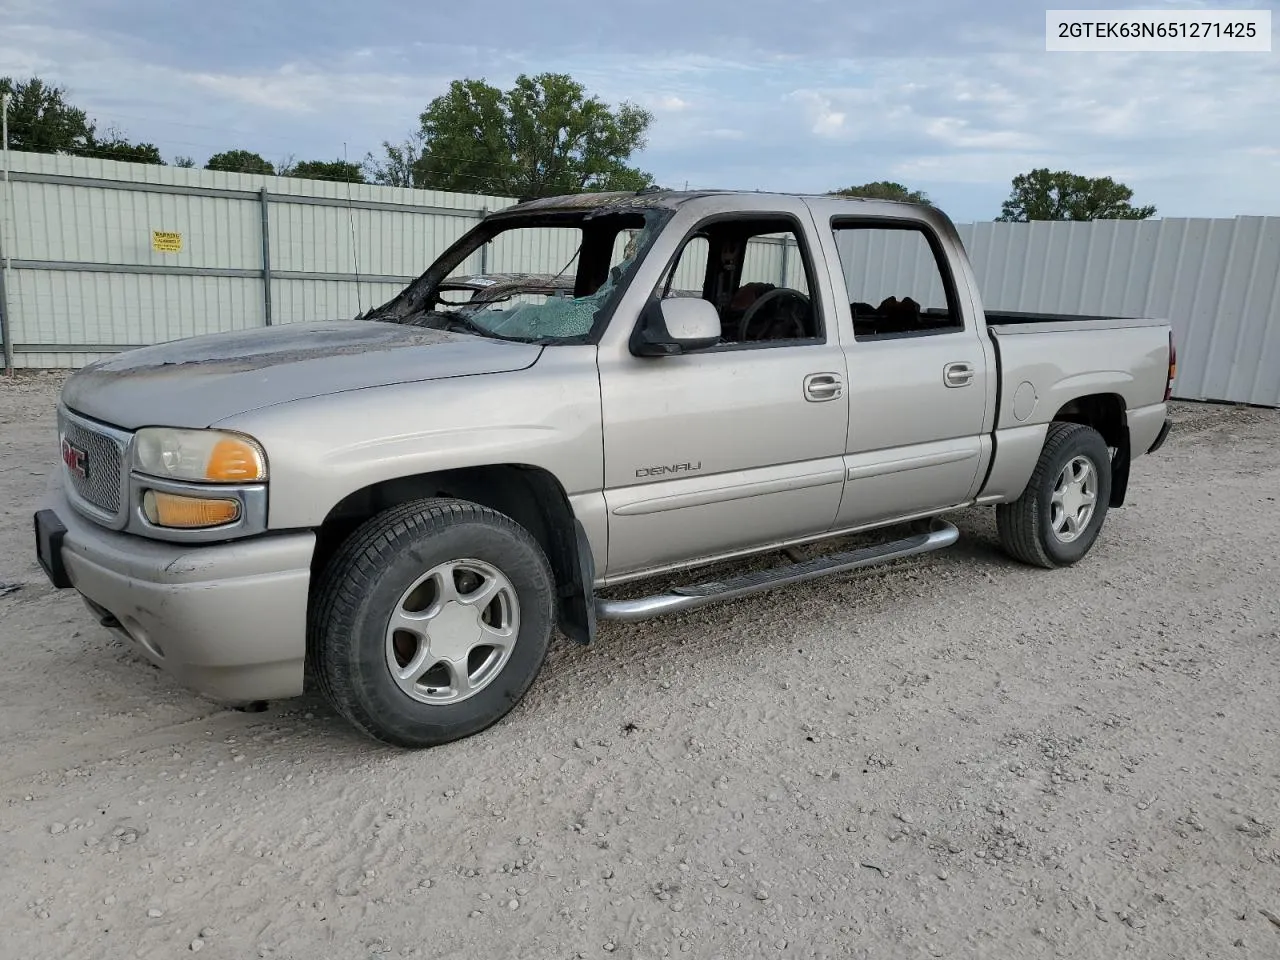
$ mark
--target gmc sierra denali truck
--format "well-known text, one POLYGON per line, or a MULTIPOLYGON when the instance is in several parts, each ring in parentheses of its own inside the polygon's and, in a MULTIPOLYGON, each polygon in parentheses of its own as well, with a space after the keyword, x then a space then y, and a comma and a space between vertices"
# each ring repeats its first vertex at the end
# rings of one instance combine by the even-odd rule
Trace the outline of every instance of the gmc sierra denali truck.
POLYGON ((482 219, 393 300, 353 320, 295 324, 192 338, 130 351, 88 366, 67 380, 59 401, 60 484, 34 519, 38 559, 56 587, 77 589, 95 616, 182 683, 222 701, 290 698, 313 684, 365 735, 409 748, 435 745, 479 732, 506 714, 535 681, 554 629, 586 644, 601 618, 637 620, 949 546, 959 533, 942 515, 973 505, 994 505, 1002 547, 1016 560, 1050 569, 1079 562, 1096 541, 1108 510, 1122 505, 1132 461, 1164 443, 1175 356, 1170 327, 1160 320, 986 315, 954 225, 937 209, 891 202, 751 193, 646 191, 551 198, 518 204, 482 219), (884 527, 883 542, 728 578, 698 579, 698 566, 884 527), (688 569, 688 585, 626 600, 607 598, 614 585, 688 569), (459 285, 483 292, 476 262, 506 269, 490 293, 442 295, 459 285), (527 290, 510 271, 533 271, 527 290))

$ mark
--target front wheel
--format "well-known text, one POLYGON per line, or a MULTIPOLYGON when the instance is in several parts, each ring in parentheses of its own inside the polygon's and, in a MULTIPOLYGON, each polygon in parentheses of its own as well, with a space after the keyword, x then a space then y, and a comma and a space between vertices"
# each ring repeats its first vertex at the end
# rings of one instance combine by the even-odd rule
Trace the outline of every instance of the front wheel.
POLYGON ((369 737, 401 747, 428 747, 456 740, 483 730, 507 714, 530 688, 545 658, 554 621, 554 581, 547 558, 534 537, 507 516, 467 501, 433 498, 402 505, 374 517, 357 530, 324 570, 312 601, 308 643, 313 671, 326 698, 340 714, 369 737))
POLYGON ((1002 547, 1012 557, 1025 563, 1048 568, 1068 566, 1082 559, 1095 542, 1105 519, 1111 494, 1111 465, 1110 452, 1103 437, 1091 427, 1075 423, 1055 422, 1050 424, 1039 460, 1025 490, 1016 501, 996 506, 997 527, 1002 547))

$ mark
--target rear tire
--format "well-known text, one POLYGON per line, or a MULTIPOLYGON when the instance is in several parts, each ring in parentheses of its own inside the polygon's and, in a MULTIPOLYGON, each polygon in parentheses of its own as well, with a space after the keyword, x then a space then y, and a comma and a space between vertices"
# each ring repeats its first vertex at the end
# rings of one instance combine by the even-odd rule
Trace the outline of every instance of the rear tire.
POLYGON ((323 694, 336 711, 367 736, 397 746, 412 748, 435 746, 479 733, 506 715, 524 697, 544 662, 554 621, 554 578, 543 550, 529 532, 502 513, 465 501, 433 497, 392 508, 362 524, 330 561, 319 578, 310 606, 308 649, 311 669, 323 694))
POLYGON ((997 527, 1003 551, 1021 562, 1045 568, 1069 566, 1083 558, 1093 545, 1105 520, 1111 493, 1111 460, 1105 440, 1094 428, 1075 423, 1055 422, 1050 424, 1040 457, 1025 490, 1017 500, 996 506, 997 527))

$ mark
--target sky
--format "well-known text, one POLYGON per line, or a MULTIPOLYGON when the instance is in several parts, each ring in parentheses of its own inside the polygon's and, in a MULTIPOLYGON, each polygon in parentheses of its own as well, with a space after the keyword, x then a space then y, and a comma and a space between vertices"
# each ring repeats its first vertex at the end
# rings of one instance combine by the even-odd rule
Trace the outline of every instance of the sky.
MULTIPOLYGON (((272 160, 360 158, 413 132, 420 112, 456 78, 482 78, 505 88, 519 73, 568 72, 607 102, 632 101, 654 113, 646 147, 632 159, 663 185, 814 192, 886 178, 923 190, 957 222, 995 218, 1016 174, 1041 166, 1118 179, 1134 189, 1134 204, 1156 204, 1159 216, 1280 215, 1280 41, 1270 53, 1046 53, 1044 6, 1016 0, 900 0, 867 5, 838 0, 479 0, 468 3, 377 0, 338 4, 315 0, 0 0, 0 75, 38 76, 58 84, 103 127, 116 126, 131 140, 156 143, 167 161, 184 154, 202 165, 211 153, 243 147, 272 160)), ((1148 0, 1137 9, 1272 9, 1277 0, 1210 4, 1148 0)), ((1054 6, 1073 9, 1123 6, 1074 2, 1054 6)))

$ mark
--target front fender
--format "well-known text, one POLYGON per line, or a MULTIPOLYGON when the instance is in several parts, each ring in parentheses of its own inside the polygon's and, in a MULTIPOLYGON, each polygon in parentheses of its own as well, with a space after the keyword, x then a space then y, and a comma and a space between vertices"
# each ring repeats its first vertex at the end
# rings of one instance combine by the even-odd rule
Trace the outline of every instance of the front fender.
POLYGON ((335 506, 355 491, 404 477, 499 464, 525 464, 550 472, 569 496, 600 490, 603 482, 603 437, 594 345, 549 348, 535 366, 522 371, 386 386, 282 404, 224 420, 217 425, 246 432, 260 441, 268 456, 269 527, 273 529, 317 528, 335 506))

